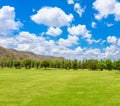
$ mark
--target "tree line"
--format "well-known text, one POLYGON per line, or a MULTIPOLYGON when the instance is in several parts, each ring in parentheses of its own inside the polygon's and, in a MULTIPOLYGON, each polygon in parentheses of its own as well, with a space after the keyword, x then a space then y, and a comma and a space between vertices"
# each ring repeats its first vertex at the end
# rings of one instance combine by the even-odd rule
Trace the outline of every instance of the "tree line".
POLYGON ((120 70, 120 59, 115 61, 111 61, 110 59, 102 60, 94 60, 96 59, 84 60, 79 61, 77 60, 70 60, 60 59, 46 60, 42 60, 40 61, 28 59, 24 60, 15 60, 11 58, 2 58, 4 59, 0 59, 0 67, 3 68, 13 68, 13 67, 17 69, 25 68, 27 69, 34 68, 38 69, 43 68, 56 68, 67 69, 67 70, 71 69, 75 69, 75 70, 79 69, 83 69, 98 70, 98 69, 102 71, 104 70, 102 69, 112 70, 112 69, 116 70, 120 70))

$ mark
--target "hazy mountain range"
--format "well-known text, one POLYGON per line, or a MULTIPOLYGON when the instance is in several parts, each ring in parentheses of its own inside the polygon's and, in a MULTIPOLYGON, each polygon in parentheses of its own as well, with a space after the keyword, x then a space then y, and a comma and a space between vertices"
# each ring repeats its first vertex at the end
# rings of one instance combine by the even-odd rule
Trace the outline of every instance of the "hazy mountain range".
POLYGON ((25 51, 20 51, 12 49, 8 49, 0 46, 0 58, 12 58, 16 60, 28 59, 37 60, 41 60, 54 59, 64 59, 61 57, 56 57, 50 56, 38 55, 31 52, 25 51))

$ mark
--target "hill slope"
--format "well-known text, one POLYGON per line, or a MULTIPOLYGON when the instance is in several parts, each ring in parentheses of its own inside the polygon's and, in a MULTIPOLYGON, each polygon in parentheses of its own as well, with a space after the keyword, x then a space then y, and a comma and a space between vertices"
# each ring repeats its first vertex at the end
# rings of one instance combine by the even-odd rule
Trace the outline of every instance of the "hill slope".
POLYGON ((12 58, 16 60, 27 59, 37 60, 41 60, 54 59, 64 59, 62 57, 58 57, 48 56, 38 55, 31 52, 24 51, 20 51, 11 49, 7 49, 3 47, 0 46, 0 58, 12 58))

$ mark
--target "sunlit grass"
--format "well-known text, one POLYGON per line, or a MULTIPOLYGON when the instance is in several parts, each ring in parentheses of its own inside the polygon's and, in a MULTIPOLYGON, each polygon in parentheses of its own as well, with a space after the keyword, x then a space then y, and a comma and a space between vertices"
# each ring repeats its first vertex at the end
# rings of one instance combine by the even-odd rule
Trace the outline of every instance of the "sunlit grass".
POLYGON ((46 70, 42 69, 42 70, 33 69, 29 70, 23 69, 0 69, 0 106, 120 106, 120 75, 118 71, 96 71, 70 70, 72 71, 66 70, 58 70, 60 69, 54 70, 56 69, 46 70))

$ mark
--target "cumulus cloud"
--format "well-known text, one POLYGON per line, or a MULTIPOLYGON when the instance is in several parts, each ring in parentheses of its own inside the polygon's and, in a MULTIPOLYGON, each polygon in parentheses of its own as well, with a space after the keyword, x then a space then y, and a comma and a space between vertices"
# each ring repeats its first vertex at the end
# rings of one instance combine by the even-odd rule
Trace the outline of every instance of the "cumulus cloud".
POLYGON ((87 39, 87 42, 90 44, 94 43, 98 43, 102 40, 101 39, 97 40, 93 39, 87 39))
MULTIPOLYGON (((108 36, 107 38, 107 42, 110 43, 110 46, 106 46, 106 47, 102 49, 96 48, 86 47, 81 47, 79 44, 79 37, 81 37, 86 40, 89 44, 93 43, 97 43, 101 41, 101 39, 98 40, 92 39, 92 35, 88 29, 87 31, 86 25, 80 25, 70 27, 69 25, 68 30, 67 28, 69 34, 67 38, 68 39, 61 38, 57 41, 53 40, 49 40, 42 36, 43 35, 39 36, 33 33, 23 31, 16 35, 12 36, 1 36, 2 35, 9 35, 14 31, 18 30, 22 24, 18 21, 16 21, 15 16, 15 8, 13 7, 8 6, 4 6, 0 9, 0 45, 9 48, 13 48, 18 50, 29 51, 39 54, 44 55, 61 56, 70 59, 89 59, 93 58, 96 59, 101 59, 110 58, 114 60, 119 58, 120 56, 120 38, 118 38, 114 36, 108 36)), ((74 18, 72 14, 67 14, 61 9, 57 7, 42 7, 36 14, 31 16, 31 19, 35 22, 39 24, 43 24, 49 27, 48 28, 47 32, 45 33, 52 36, 57 36, 61 34, 62 34, 62 29, 61 31, 60 27, 67 26, 72 22, 73 18, 74 18)), ((95 9, 98 10, 98 14, 95 15, 96 19, 108 18, 107 17, 111 14, 115 16, 115 20, 119 21, 120 19, 120 8, 120 4, 118 1, 114 0, 108 0, 108 2, 104 3, 104 0, 96 0, 93 4, 95 9)), ((78 13, 81 17, 83 12, 81 7, 78 3, 75 4, 73 0, 69 0, 69 4, 74 4, 74 6, 78 9, 78 13)), ((92 27, 96 26, 96 22, 92 22, 92 27)), ((107 25, 110 26, 112 25, 107 25)))
POLYGON ((116 44, 117 40, 118 39, 114 36, 108 36, 107 39, 108 44, 109 43, 116 44))
POLYGON ((22 42, 29 43, 36 42, 36 41, 38 38, 36 35, 28 32, 23 32, 25 31, 21 32, 20 31, 19 35, 16 36, 16 38, 19 43, 24 43, 22 42))
POLYGON ((106 18, 110 15, 114 15, 116 21, 120 21, 120 10, 119 12, 120 8, 120 2, 116 0, 105 0, 107 1, 101 0, 96 0, 93 4, 93 8, 98 11, 98 14, 95 14, 95 18, 99 20, 103 19, 101 18, 106 18))
POLYGON ((84 39, 90 44, 94 43, 98 43, 102 40, 100 39, 98 40, 92 39, 92 35, 88 29, 87 31, 86 25, 82 25, 78 24, 80 25, 69 27, 68 30, 69 34, 72 35, 76 36, 80 36, 84 39))
POLYGON ((110 27, 114 25, 115 24, 107 23, 105 24, 109 27, 110 27))
POLYGON ((96 23, 94 22, 92 22, 91 25, 92 28, 96 28, 96 23))
POLYGON ((85 48, 75 44, 79 44, 78 43, 78 36, 69 35, 67 39, 62 39, 62 38, 57 41, 52 40, 48 40, 44 37, 40 36, 37 36, 36 34, 23 31, 24 32, 20 32, 18 35, 11 37, 0 37, 0 45, 5 47, 17 49, 17 50, 28 51, 43 55, 61 56, 66 58, 69 59, 80 59, 78 60, 85 59, 102 59, 111 58, 113 60, 118 59, 120 56, 120 39, 119 37, 117 41, 115 46, 115 44, 111 44, 111 45, 106 47, 102 49, 97 48, 85 47, 85 48), (73 49, 71 46, 76 46, 74 45, 78 46, 77 47, 73 49))
POLYGON ((85 53, 84 58, 87 57, 87 59, 100 59, 100 57, 99 57, 101 52, 100 49, 94 48, 96 49, 85 49, 85 53))
POLYGON ((30 51, 35 53, 39 53, 38 52, 42 54, 44 51, 44 47, 42 47, 42 43, 44 42, 44 38, 43 37, 39 37, 32 33, 26 32, 21 32, 14 38, 18 43, 16 49, 24 51, 30 51))
POLYGON ((74 4, 74 0, 67 0, 68 4, 74 4))
POLYGON ((62 34, 62 30, 61 29, 57 27, 58 28, 53 27, 49 27, 47 32, 45 33, 48 35, 54 36, 58 36, 58 35, 62 34))
POLYGON ((68 28, 68 30, 69 34, 79 36, 80 35, 84 38, 91 38, 92 35, 90 33, 87 29, 85 25, 80 25, 79 23, 79 25, 71 27, 68 28))
POLYGON ((120 48, 114 45, 110 45, 109 47, 106 47, 103 55, 103 58, 111 58, 112 60, 116 60, 120 58, 120 48))
POLYGON ((74 8, 74 9, 76 12, 77 13, 78 13, 81 18, 83 13, 85 9, 84 7, 83 9, 79 3, 75 3, 74 8))
POLYGON ((72 22, 73 18, 74 18, 72 14, 67 15, 61 8, 55 7, 45 7, 41 8, 39 11, 38 10, 36 14, 31 16, 31 18, 34 22, 38 24, 42 24, 47 26, 58 27, 67 26, 72 22))
POLYGON ((74 36, 68 35, 68 38, 66 39, 60 38, 58 42, 58 43, 60 46, 67 47, 77 44, 79 39, 77 36, 74 36))
POLYGON ((15 8, 13 7, 7 6, 3 6, 0 10, 0 35, 8 35, 12 33, 14 31, 19 29, 22 24, 18 21, 15 20, 15 8))
POLYGON ((119 12, 120 8, 120 2, 116 2, 113 12, 114 16, 115 16, 115 20, 118 21, 120 21, 120 10, 119 12))
POLYGON ((14 37, 0 37, 0 46, 2 46, 8 48, 12 48, 16 49, 17 45, 18 47, 18 42, 16 41, 14 37))
POLYGON ((1 37, 3 38, 0 37, 0 45, 4 47, 18 49, 16 50, 28 51, 43 55, 48 55, 59 56, 63 56, 62 53, 64 50, 68 50, 66 49, 68 48, 57 45, 57 43, 53 40, 48 40, 44 37, 38 36, 33 33, 26 32, 22 31, 24 32, 21 32, 17 35, 13 37, 3 37, 5 38, 1 37), (61 50, 62 52, 59 51, 61 50))
POLYGON ((119 37, 117 45, 120 46, 120 39, 119 37))
POLYGON ((98 60, 103 59, 108 59, 109 58, 113 60, 118 60, 116 59, 120 58, 120 51, 119 47, 118 47, 114 45, 109 45, 111 46, 108 46, 102 49, 96 48, 90 48, 92 49, 88 48, 85 48, 84 50, 84 54, 82 55, 84 60, 85 59, 86 59, 87 56, 87 59, 100 59, 98 60))

